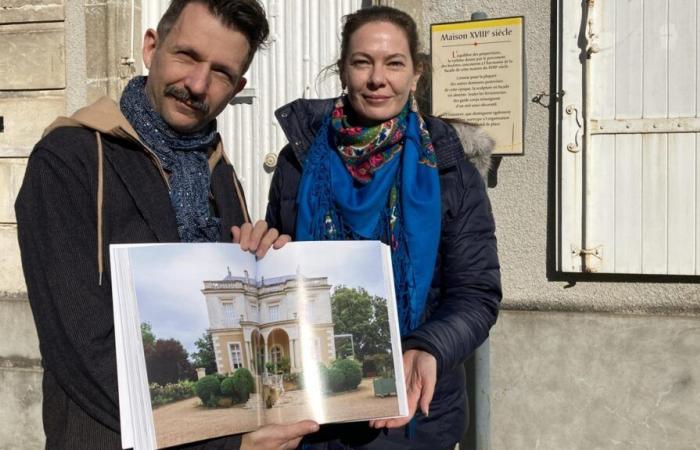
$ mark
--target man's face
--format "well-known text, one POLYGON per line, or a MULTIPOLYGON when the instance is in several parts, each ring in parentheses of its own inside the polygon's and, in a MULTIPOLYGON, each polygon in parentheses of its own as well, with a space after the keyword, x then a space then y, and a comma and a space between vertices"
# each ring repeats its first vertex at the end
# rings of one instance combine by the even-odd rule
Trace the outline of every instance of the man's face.
POLYGON ((181 133, 193 133, 203 128, 219 115, 230 101, 245 85, 244 71, 250 47, 245 35, 236 30, 227 27, 211 14, 205 5, 194 1, 185 7, 165 38, 160 41, 155 30, 148 30, 144 38, 143 58, 149 74, 146 86, 146 92, 153 107, 172 128, 181 133))

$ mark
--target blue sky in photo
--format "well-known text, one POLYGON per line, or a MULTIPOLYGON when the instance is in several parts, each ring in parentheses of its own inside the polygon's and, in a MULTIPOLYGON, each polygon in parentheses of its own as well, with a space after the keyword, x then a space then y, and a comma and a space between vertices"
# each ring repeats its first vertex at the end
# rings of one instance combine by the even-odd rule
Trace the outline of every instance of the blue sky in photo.
MULTIPOLYGON (((202 293, 203 281, 215 281, 225 278, 229 266, 233 276, 244 276, 244 270, 248 270, 251 277, 255 272, 255 261, 253 255, 240 251, 235 244, 162 244, 150 246, 138 246, 129 249, 130 260, 139 307, 140 321, 150 323, 156 338, 163 339, 173 338, 181 342, 190 355, 195 349, 194 343, 209 328, 205 299, 202 293)), ((337 242, 306 242, 303 250, 295 243, 287 244, 281 251, 271 251, 258 264, 259 270, 267 278, 294 275, 297 269, 296 259, 302 274, 306 277, 327 276, 332 287, 341 284, 352 287, 363 287, 371 294, 387 298, 382 275, 382 259, 379 247, 370 242, 337 242)))

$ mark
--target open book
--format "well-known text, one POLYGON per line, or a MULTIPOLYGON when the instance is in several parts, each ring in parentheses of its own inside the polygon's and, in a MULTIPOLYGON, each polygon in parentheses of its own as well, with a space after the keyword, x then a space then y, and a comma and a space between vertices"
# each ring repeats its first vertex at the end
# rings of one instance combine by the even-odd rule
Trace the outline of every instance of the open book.
POLYGON ((293 242, 278 250, 270 250, 261 261, 235 244, 139 244, 110 246, 122 444, 124 448, 147 449, 160 448, 250 431, 269 423, 290 423, 307 418, 323 423, 403 416, 408 414, 389 247, 375 241, 293 242))

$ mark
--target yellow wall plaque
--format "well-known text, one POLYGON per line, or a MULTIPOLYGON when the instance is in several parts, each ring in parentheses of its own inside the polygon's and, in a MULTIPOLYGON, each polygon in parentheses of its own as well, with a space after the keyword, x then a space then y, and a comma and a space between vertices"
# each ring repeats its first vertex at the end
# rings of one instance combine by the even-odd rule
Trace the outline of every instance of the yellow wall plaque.
POLYGON ((523 17, 501 18, 431 25, 432 85, 432 107, 434 115, 449 118, 458 118, 483 127, 496 142, 495 155, 523 155, 523 80, 524 76, 523 39, 524 32, 523 17))

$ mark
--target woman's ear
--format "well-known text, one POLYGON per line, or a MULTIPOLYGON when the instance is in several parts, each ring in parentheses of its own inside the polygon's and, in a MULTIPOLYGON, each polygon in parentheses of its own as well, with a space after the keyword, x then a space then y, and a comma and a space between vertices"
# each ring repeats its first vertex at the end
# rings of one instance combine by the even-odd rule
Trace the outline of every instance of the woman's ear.
POLYGON ((416 91, 420 77, 421 77, 423 72, 422 67, 420 64, 416 66, 413 77, 411 89, 414 93, 416 91))

